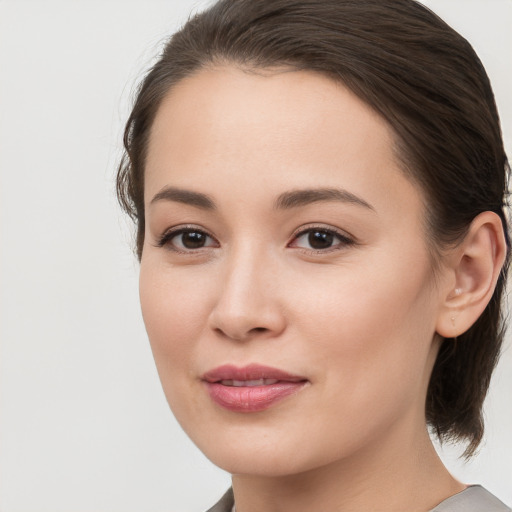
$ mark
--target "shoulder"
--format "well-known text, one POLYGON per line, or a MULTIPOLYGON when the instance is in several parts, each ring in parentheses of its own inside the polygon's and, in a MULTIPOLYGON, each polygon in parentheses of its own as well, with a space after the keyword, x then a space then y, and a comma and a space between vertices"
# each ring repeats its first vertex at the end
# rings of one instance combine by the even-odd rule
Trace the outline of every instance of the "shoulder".
POLYGON ((512 512, 512 510, 492 494, 480 485, 471 485, 463 491, 445 500, 429 512, 512 512))
POLYGON ((215 505, 205 512, 232 512, 234 504, 234 500, 233 491, 231 487, 215 505))
MULTIPOLYGON (((469 487, 463 491, 445 500, 429 512, 512 512, 512 510, 487 490, 477 484, 469 487)), ((216 504, 206 512, 232 512, 234 501, 233 492, 231 487, 216 504)))

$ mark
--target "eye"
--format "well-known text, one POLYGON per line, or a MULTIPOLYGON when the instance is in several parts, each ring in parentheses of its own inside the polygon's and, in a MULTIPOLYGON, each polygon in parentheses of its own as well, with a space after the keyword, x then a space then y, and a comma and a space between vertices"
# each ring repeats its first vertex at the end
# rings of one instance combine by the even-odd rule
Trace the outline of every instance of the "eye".
POLYGON ((186 252, 211 247, 218 247, 218 243, 214 238, 204 231, 197 228, 189 227, 191 228, 179 228, 166 231, 159 240, 157 245, 160 247, 167 247, 178 252, 186 252))
POLYGON ((355 243, 352 239, 345 235, 334 230, 325 228, 310 228, 301 231, 296 234, 290 246, 317 251, 326 251, 351 245, 355 243))

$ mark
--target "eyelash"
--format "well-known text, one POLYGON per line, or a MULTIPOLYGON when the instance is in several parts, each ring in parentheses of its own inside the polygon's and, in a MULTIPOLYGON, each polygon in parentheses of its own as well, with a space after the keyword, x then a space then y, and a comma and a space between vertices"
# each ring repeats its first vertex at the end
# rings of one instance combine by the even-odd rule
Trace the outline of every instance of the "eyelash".
MULTIPOLYGON (((346 234, 335 229, 317 225, 303 227, 293 233, 291 242, 287 243, 287 247, 296 248, 308 253, 320 254, 324 254, 343 249, 355 245, 356 241, 346 234), (315 232, 330 236, 336 239, 338 243, 332 246, 322 249, 308 248, 292 245, 302 237, 315 232)), ((217 248, 219 245, 218 241, 209 233, 203 229, 192 226, 178 226, 180 227, 171 228, 164 232, 157 241, 156 246, 161 248, 165 247, 175 252, 185 254, 193 254, 201 250, 210 248, 212 246, 203 246, 196 249, 181 249, 171 244, 172 240, 185 233, 195 233, 206 237, 212 240, 217 248)))
POLYGON ((172 245, 172 240, 185 233, 195 233, 206 236, 212 240, 218 245, 217 240, 209 233, 202 228, 198 228, 194 226, 179 226, 167 230, 161 235, 157 241, 156 246, 161 248, 165 247, 175 252, 185 254, 194 253, 209 246, 196 249, 189 249, 183 250, 172 245))
POLYGON ((292 244, 304 236, 315 232, 329 235, 336 239, 339 243, 327 248, 320 249, 296 247, 308 253, 321 254, 331 253, 331 252, 345 249, 356 244, 356 241, 351 237, 345 233, 331 227, 327 227, 319 225, 311 225, 306 227, 302 227, 292 235, 292 240, 288 245, 288 247, 293 247, 292 244))

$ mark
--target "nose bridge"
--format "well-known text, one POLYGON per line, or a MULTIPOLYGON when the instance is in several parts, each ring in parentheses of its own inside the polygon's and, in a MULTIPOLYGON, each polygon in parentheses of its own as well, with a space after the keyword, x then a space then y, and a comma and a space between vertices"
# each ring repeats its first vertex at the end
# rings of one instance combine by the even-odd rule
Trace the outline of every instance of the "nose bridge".
POLYGON ((279 306, 276 294, 276 279, 275 258, 260 245, 248 241, 244 243, 239 243, 229 251, 223 264, 222 279, 216 303, 212 315, 212 327, 216 330, 231 338, 241 340, 263 332, 276 334, 281 331, 284 325, 284 318, 279 306))

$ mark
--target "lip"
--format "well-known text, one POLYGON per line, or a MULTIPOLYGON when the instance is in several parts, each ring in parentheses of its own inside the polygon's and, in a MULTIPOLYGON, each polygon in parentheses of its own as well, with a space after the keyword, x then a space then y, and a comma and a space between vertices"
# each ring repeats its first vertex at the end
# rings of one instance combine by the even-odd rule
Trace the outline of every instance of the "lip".
POLYGON ((309 380, 301 376, 294 375, 279 369, 257 364, 252 364, 241 368, 231 365, 224 365, 211 370, 205 373, 202 378, 205 384, 210 397, 217 405, 234 412, 259 412, 267 409, 277 402, 301 390, 309 380))

